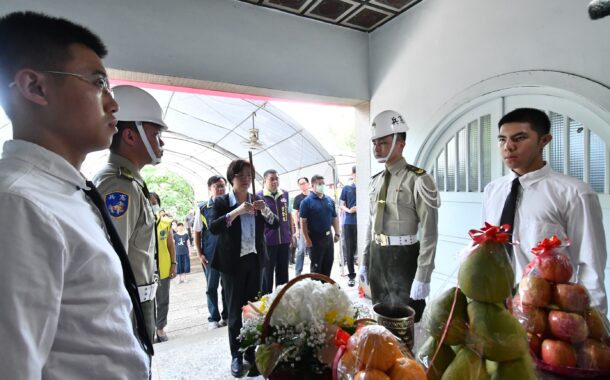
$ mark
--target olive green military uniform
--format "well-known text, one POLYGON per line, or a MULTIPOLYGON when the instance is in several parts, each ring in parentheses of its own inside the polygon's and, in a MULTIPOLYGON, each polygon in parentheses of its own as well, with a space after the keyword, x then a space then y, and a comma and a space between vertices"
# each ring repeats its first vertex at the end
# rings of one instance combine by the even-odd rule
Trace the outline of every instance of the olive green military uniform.
POLYGON ((438 208, 440 203, 436 186, 433 180, 424 170, 408 164, 403 157, 372 178, 369 189, 370 213, 371 217, 365 244, 364 263, 367 266, 373 304, 380 302, 388 302, 411 305, 417 312, 416 320, 418 320, 425 305, 425 300, 411 301, 410 296, 411 286, 414 279, 424 283, 429 283, 433 269, 438 234, 437 232, 438 208), (386 173, 390 173, 385 202, 381 224, 376 227, 382 231, 375 231, 375 227, 379 202, 384 202, 380 193, 384 184, 386 173), (394 237, 389 242, 388 236, 394 237))
MULTIPOLYGON (((93 181, 104 199, 115 224, 118 233, 126 249, 128 256, 138 287, 150 285, 155 282, 155 217, 148 198, 148 190, 137 168, 127 159, 111 152, 107 165, 94 176, 93 181)), ((145 318, 147 331, 152 342, 154 337, 155 321, 155 308, 154 299, 142 302, 142 306, 145 318)))

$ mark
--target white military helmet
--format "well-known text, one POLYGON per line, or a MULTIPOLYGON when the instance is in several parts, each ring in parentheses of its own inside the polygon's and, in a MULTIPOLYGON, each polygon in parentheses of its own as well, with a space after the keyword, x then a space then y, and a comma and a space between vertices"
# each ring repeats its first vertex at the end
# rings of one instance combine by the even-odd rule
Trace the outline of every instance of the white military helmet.
POLYGON ((137 122, 146 122, 153 123, 161 127, 161 130, 166 131, 168 128, 163 119, 163 112, 159 104, 154 97, 144 90, 135 86, 125 85, 113 86, 113 90, 114 98, 119 106, 119 111, 115 113, 115 117, 120 121, 137 122))
POLYGON ((373 120, 371 127, 371 140, 373 140, 397 133, 406 133, 409 129, 401 114, 392 110, 387 110, 378 114, 373 120))

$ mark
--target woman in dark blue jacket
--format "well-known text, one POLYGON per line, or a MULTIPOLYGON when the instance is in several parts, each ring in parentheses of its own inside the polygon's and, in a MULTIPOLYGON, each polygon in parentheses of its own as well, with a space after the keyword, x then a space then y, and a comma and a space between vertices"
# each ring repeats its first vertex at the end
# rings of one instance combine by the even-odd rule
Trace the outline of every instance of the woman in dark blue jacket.
POLYGON ((261 284, 261 272, 267 259, 264 229, 266 224, 273 229, 279 227, 279 221, 260 197, 255 198, 248 192, 251 182, 253 169, 248 161, 239 159, 231 162, 227 170, 227 178, 234 189, 221 197, 215 198, 210 231, 219 236, 211 266, 221 272, 228 305, 228 325, 229 339, 232 358, 231 371, 233 376, 240 377, 244 375, 244 370, 250 369, 249 376, 258 375, 254 358, 254 349, 249 350, 244 354, 248 365, 244 366, 242 354, 239 350, 240 345, 238 338, 242 325, 241 308, 249 301, 254 301, 260 290, 261 284))

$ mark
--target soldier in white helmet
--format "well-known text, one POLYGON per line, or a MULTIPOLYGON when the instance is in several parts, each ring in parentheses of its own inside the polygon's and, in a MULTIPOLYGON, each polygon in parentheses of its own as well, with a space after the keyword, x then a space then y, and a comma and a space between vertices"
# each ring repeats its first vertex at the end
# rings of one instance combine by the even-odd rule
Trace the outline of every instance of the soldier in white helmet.
MULTIPOLYGON (((104 168, 96 174, 93 180, 103 197, 127 252, 136 280, 150 340, 153 341, 155 330, 155 298, 157 284, 155 276, 156 267, 155 262, 156 243, 155 224, 155 216, 149 200, 149 192, 145 183, 140 174, 140 170, 147 164, 155 165, 161 162, 164 144, 161 138, 161 132, 168 129, 162 118, 162 109, 153 96, 138 87, 122 85, 113 88, 114 97, 119 105, 119 111, 114 115, 119 121, 117 125, 118 132, 113 136, 108 162, 104 168)), ((176 265, 172 262, 169 277, 175 277, 176 265)))
POLYGON ((434 180, 422 169, 408 164, 402 155, 406 140, 407 126, 402 116, 397 112, 387 110, 374 117, 371 137, 375 158, 381 163, 385 163, 385 169, 373 176, 369 187, 370 209, 370 225, 367 229, 364 259, 359 272, 361 281, 370 284, 373 304, 381 302, 389 302, 412 306, 416 312, 416 322, 421 317, 430 288, 431 275, 434 268, 434 260, 437 241, 437 209, 441 204, 434 180))

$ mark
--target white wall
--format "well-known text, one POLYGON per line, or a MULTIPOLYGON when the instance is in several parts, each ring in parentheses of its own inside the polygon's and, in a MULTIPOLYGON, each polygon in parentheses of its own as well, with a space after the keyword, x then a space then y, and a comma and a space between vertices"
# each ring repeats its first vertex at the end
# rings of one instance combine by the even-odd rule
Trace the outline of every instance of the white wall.
POLYGON ((387 108, 393 108, 403 113, 411 128, 407 145, 407 159, 412 161, 423 141, 444 110, 443 105, 448 102, 460 103, 459 95, 470 87, 487 78, 522 70, 552 70, 576 74, 610 86, 610 46, 607 39, 610 34, 610 19, 590 21, 587 14, 588 0, 459 0, 426 0, 371 34, 370 39, 370 66, 371 116, 387 108))
POLYGON ((367 100, 369 96, 367 77, 368 63, 368 37, 365 33, 310 20, 232 0, 3 0, 0 4, 0 15, 17 10, 30 10, 43 11, 56 16, 61 16, 88 26, 102 37, 111 52, 104 63, 114 69, 148 73, 327 96, 367 100))
MULTIPOLYGON (((491 92, 518 85, 538 85, 572 92, 572 100, 584 104, 590 102, 605 120, 610 120, 610 100, 593 96, 610 87, 610 46, 607 39, 610 34, 610 18, 596 21, 589 20, 587 13, 588 0, 459 0, 426 0, 370 35, 370 61, 371 117, 385 109, 394 109, 402 113, 410 126, 405 153, 408 161, 421 165, 424 158, 418 154, 427 138, 434 142, 439 133, 433 129, 443 125, 443 118, 475 99, 491 92)), ((457 266, 456 253, 467 240, 467 231, 480 223, 480 194, 446 193, 439 214, 440 236, 433 282, 433 292, 455 273, 457 266)), ((606 268, 606 288, 610 289, 610 270, 606 268)), ((358 157, 368 157, 368 152, 361 150, 358 157)), ((605 221, 610 214, 610 209, 604 208, 605 221)), ((605 224, 606 234, 610 233, 610 225, 605 224)))

